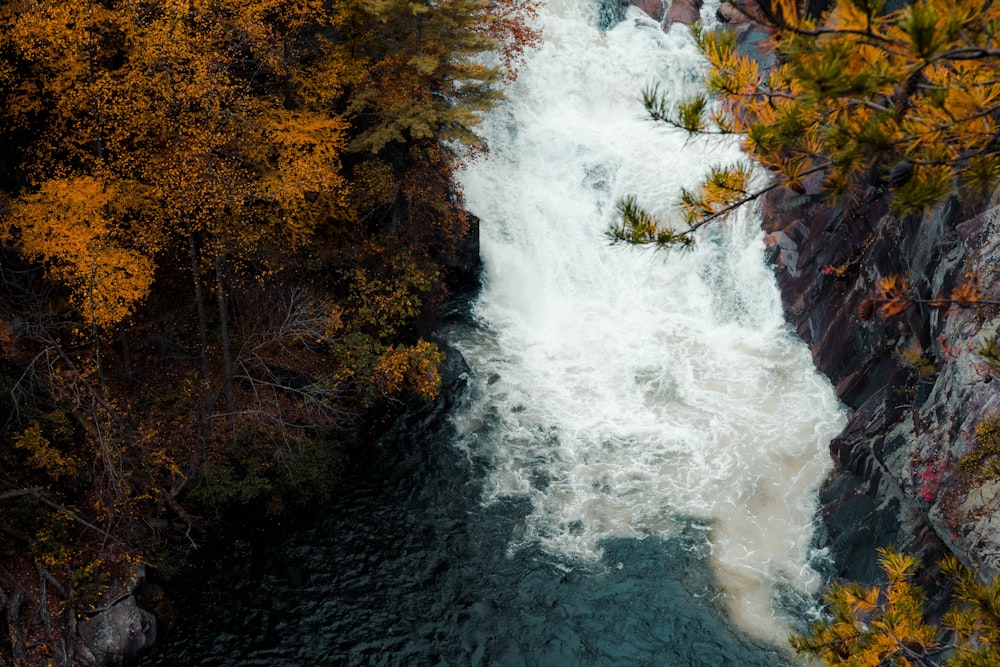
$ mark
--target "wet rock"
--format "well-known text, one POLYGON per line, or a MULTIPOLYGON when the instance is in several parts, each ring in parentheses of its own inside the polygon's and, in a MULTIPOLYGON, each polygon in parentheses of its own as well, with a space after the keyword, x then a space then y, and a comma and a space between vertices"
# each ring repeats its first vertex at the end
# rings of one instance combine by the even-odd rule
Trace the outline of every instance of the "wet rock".
POLYGON ((665 15, 666 8, 664 0, 632 0, 624 4, 635 6, 640 9, 657 22, 662 21, 665 15))
POLYGON ((703 4, 702 0, 662 0, 623 0, 622 7, 634 6, 640 9, 651 18, 666 27, 673 23, 679 23, 689 25, 700 19, 700 10, 703 4))
POLYGON ((766 246, 774 250, 772 261, 787 271, 794 277, 800 275, 797 268, 799 257, 798 245, 793 236, 784 230, 771 233, 765 239, 766 246))
POLYGON ((669 22, 690 25, 700 19, 700 12, 702 5, 702 0, 673 0, 665 16, 669 22))
POLYGON ((892 544, 897 540, 899 528, 897 503, 879 497, 877 487, 863 477, 842 469, 826 484, 822 498, 823 505, 822 516, 826 532, 825 542, 838 566, 837 575, 853 581, 871 583, 880 579, 880 575, 875 548, 892 544))

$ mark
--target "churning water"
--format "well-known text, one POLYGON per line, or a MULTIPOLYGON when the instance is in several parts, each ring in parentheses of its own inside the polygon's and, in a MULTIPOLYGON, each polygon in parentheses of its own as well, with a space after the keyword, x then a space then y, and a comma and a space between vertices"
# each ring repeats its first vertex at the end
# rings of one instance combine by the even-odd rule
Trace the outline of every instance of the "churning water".
POLYGON ((655 86, 675 99, 693 93, 704 66, 684 25, 665 33, 635 9, 615 28, 599 32, 594 8, 579 0, 552 0, 543 19, 545 42, 509 91, 508 103, 488 119, 485 131, 492 153, 462 177, 470 209, 481 218, 485 285, 474 312, 482 327, 457 341, 477 376, 471 406, 457 414, 463 447, 488 463, 485 498, 527 497, 532 507, 521 543, 538 543, 551 552, 597 560, 603 540, 612 537, 670 536, 692 521, 705 529, 714 574, 736 623, 749 632, 781 642, 789 630, 773 603, 779 593, 812 591, 818 580, 809 562, 817 489, 831 466, 826 445, 843 425, 831 387, 814 372, 806 346, 787 332, 772 274, 765 266, 759 222, 747 217, 700 239, 696 252, 668 256, 609 247, 601 234, 615 215, 615 200, 633 192, 644 206, 669 221, 683 186, 693 187, 711 164, 738 158, 734 142, 694 140, 644 119, 640 101, 643 87, 655 86))
POLYGON ((668 219, 682 186, 693 186, 711 163, 737 157, 733 143, 693 141, 645 120, 639 98, 649 84, 674 97, 695 90, 704 65, 683 25, 665 33, 633 8, 617 26, 601 31, 599 9, 588 0, 550 0, 539 18, 545 39, 483 128, 492 152, 461 175, 469 207, 480 218, 485 281, 478 299, 444 336, 470 364, 443 403, 409 412, 374 448, 365 469, 309 522, 232 545, 194 574, 187 592, 178 594, 176 621, 141 664, 180 666, 402 665, 760 667, 788 664, 785 637, 817 583, 812 550, 816 492, 830 466, 826 445, 843 424, 832 390, 813 370, 808 350, 786 329, 772 273, 765 265, 759 224, 750 217, 715 227, 691 253, 667 255, 610 247, 602 236, 619 197, 634 193, 644 207, 668 219))

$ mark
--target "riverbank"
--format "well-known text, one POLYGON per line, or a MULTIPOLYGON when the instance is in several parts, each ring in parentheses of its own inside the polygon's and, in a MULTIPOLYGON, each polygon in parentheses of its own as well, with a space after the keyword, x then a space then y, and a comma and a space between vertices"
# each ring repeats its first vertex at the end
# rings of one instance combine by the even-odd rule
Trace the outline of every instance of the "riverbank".
MULTIPOLYGON (((875 548, 892 543, 932 564, 949 551, 987 581, 1000 572, 1000 518, 993 519, 1000 500, 1000 484, 988 472, 1000 399, 993 383, 1000 370, 996 357, 997 316, 995 268, 1000 260, 1000 244, 995 237, 1000 213, 995 202, 955 198, 927 213, 899 219, 889 209, 886 185, 874 178, 857 203, 834 206, 820 192, 822 175, 817 173, 801 192, 777 189, 761 198, 762 225, 788 323, 808 345, 818 369, 835 385, 837 396, 852 412, 848 424, 830 446, 837 469, 823 488, 821 514, 840 577, 868 582, 878 578, 875 548), (884 299, 898 299, 889 318, 884 299)), ((775 59, 766 35, 725 2, 714 16, 737 31, 740 52, 765 64, 775 59)), ((636 2, 668 30, 672 21, 691 23, 680 0, 667 10, 636 2)))

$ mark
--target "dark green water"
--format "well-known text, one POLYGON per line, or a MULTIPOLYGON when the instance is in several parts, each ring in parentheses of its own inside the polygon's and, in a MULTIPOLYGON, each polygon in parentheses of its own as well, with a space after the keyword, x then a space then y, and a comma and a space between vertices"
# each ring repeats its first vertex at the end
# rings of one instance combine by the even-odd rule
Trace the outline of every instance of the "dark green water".
POLYGON ((584 665, 769 666, 789 664, 776 649, 759 645, 729 627, 716 603, 701 531, 692 528, 676 539, 615 540, 605 543, 605 557, 599 564, 573 563, 529 547, 510 554, 508 545, 517 538, 529 507, 515 500, 483 507, 479 500, 481 470, 453 447, 445 405, 407 414, 375 448, 367 467, 336 501, 321 509, 311 525, 271 533, 270 537, 237 542, 174 588, 178 619, 140 663, 144 666, 482 665, 546 667, 584 665))

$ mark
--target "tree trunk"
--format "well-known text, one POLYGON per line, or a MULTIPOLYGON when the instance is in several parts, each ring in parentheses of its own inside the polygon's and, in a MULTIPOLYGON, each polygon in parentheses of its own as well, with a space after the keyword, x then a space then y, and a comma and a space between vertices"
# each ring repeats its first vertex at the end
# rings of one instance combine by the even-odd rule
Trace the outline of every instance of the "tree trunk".
POLYGON ((191 478, 196 472, 205 451, 207 435, 206 430, 210 429, 209 417, 214 411, 209 370, 208 335, 204 299, 202 290, 198 265, 198 251, 194 233, 189 223, 185 222, 185 228, 188 238, 192 274, 199 328, 203 382, 205 415, 197 421, 196 445, 195 454, 188 468, 186 477, 191 478))
POLYGON ((223 382, 223 387, 226 400, 227 420, 231 429, 235 427, 235 400, 232 382, 233 374, 231 355, 231 347, 228 326, 228 302, 222 262, 222 251, 218 236, 213 234, 215 245, 214 262, 216 277, 220 335, 222 349, 224 377, 223 382))
POLYGON ((9 638, 14 657, 15 665, 22 666, 27 665, 27 657, 23 637, 20 630, 20 612, 23 602, 24 595, 20 589, 16 588, 13 593, 8 599, 7 606, 7 621, 9 638))
POLYGON ((189 224, 185 223, 187 233, 194 291, 196 299, 196 306, 199 325, 200 344, 203 376, 206 385, 210 384, 207 325, 203 294, 201 286, 200 275, 198 264, 198 253, 196 240, 189 224))
POLYGON ((121 347, 121 351, 123 370, 126 380, 131 382, 132 378, 132 371, 130 349, 127 338, 127 330, 124 323, 119 323, 119 336, 121 347))

